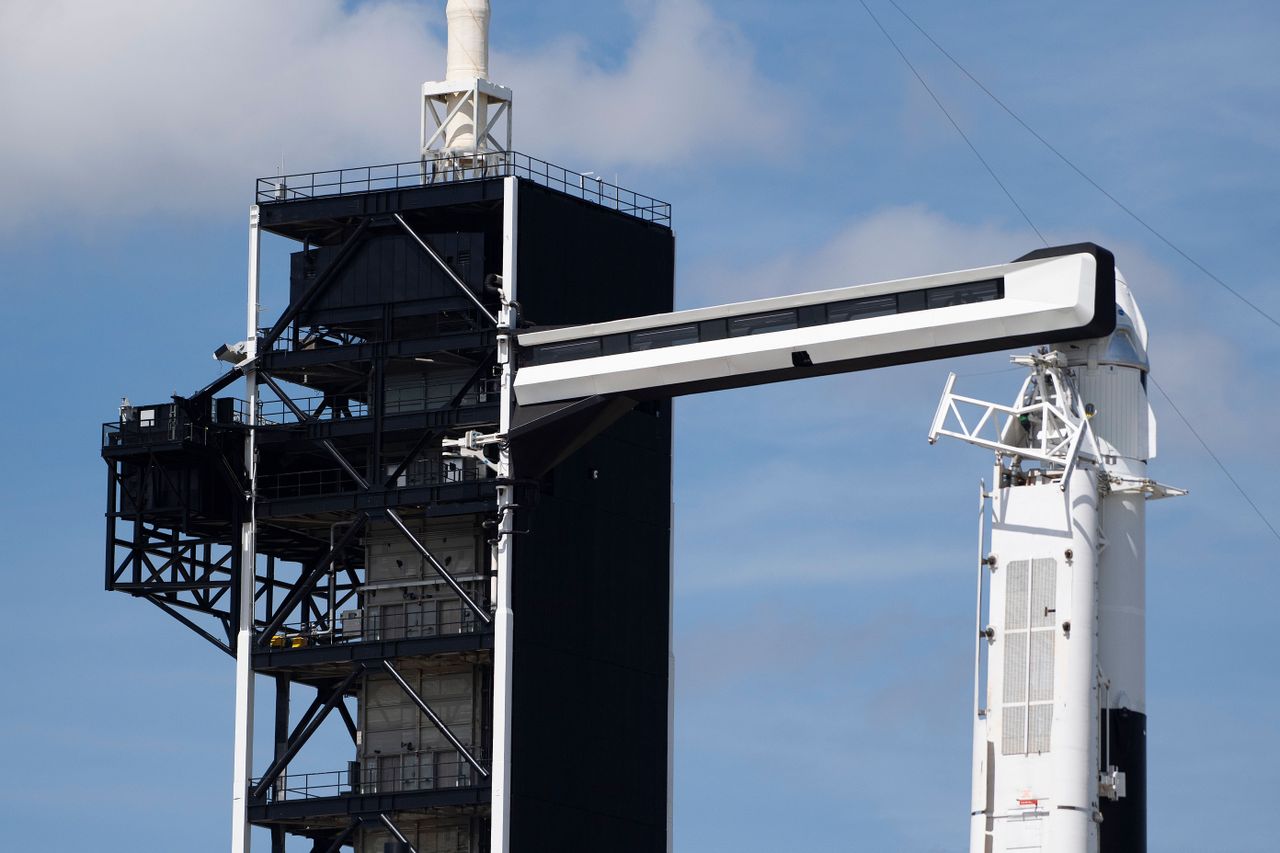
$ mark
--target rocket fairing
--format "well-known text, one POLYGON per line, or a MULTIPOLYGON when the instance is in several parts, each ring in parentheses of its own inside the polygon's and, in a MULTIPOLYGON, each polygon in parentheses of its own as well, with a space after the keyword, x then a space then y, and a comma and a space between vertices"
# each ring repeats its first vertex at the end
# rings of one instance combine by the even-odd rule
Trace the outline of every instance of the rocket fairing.
MULTIPOLYGON (((1008 415, 996 449, 998 459, 992 492, 990 546, 980 571, 987 586, 987 608, 979 623, 970 838, 970 852, 1041 851, 1052 853, 1146 853, 1145 684, 1145 501, 1181 493, 1149 481, 1146 466, 1155 453, 1155 424, 1146 395, 1147 329, 1126 282, 1117 272, 1115 329, 1108 337, 1063 344, 1021 361, 1033 369, 1013 407, 991 407, 1008 415), (1035 447, 1062 447, 1057 459, 1035 454, 1035 447)), ((978 402, 954 397, 948 386, 943 405, 978 402)), ((974 436, 942 431, 974 442, 974 436)))

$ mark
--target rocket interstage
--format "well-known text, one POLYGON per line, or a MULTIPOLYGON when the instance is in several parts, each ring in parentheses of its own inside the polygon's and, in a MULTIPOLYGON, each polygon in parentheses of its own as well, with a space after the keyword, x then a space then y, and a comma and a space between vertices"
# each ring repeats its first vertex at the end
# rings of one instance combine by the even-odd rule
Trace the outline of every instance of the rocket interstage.
POLYGON ((970 844, 971 853, 1037 850, 1058 853, 1143 853, 1146 849, 1145 638, 1145 502, 1182 493, 1149 480, 1146 465, 1155 454, 1155 424, 1146 394, 1147 330, 1133 296, 1117 271, 1115 330, 1108 337, 1062 344, 1016 360, 1031 370, 1014 405, 988 404, 954 394, 950 380, 932 433, 959 437, 998 453, 991 499, 989 548, 984 542, 979 611, 970 844), (963 407, 986 409, 970 430, 960 414, 963 407), (1002 420, 997 439, 979 437, 982 425, 1002 420), (947 427, 953 413, 961 427, 947 427))

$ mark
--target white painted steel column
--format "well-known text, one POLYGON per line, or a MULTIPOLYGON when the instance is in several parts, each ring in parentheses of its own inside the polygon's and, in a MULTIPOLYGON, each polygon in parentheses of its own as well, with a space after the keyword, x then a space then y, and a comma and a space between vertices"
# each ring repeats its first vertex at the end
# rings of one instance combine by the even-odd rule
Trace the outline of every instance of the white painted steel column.
POLYGON ((231 853, 249 853, 251 846, 251 827, 248 817, 248 790, 252 769, 254 682, 252 663, 255 618, 256 534, 256 462, 257 382, 253 359, 257 357, 257 333, 259 318, 259 276, 260 244, 259 207, 252 205, 249 217, 249 248, 246 358, 250 367, 245 372, 248 428, 245 450, 245 464, 250 484, 249 519, 241 526, 236 651, 231 853))
MULTIPOLYGON (((494 592, 493 726, 491 801, 491 853, 510 853, 510 794, 513 625, 511 601, 511 579, 514 543, 514 511, 505 511, 515 500, 512 485, 498 486, 497 498, 500 523, 492 553, 492 562, 496 573, 494 592)), ((508 176, 504 181, 502 269, 503 307, 500 322, 515 324, 510 307, 517 299, 517 249, 518 179, 508 176)), ((505 436, 510 430, 515 403, 513 393, 514 371, 514 337, 500 333, 498 344, 501 369, 500 434, 505 436)), ((499 445, 498 477, 510 483, 514 472, 509 446, 505 442, 499 445)))

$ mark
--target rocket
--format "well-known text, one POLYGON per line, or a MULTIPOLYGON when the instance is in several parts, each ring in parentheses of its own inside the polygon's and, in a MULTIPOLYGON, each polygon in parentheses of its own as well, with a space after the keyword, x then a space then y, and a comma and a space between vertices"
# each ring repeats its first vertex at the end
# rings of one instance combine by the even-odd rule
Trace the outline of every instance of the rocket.
MULTIPOLYGON (((1059 344, 1016 360, 1030 371, 1013 406, 985 405, 1005 416, 997 450, 990 504, 989 547, 980 546, 970 852, 1146 853, 1145 520, 1147 500, 1186 493, 1154 482, 1147 475, 1148 462, 1156 456, 1156 426, 1147 396, 1148 330, 1126 281, 1116 272, 1116 329, 1106 337, 1059 344)), ((953 378, 944 394, 944 405, 981 403, 951 393, 953 378)), ((934 431, 972 440, 969 436, 938 428, 934 431)))

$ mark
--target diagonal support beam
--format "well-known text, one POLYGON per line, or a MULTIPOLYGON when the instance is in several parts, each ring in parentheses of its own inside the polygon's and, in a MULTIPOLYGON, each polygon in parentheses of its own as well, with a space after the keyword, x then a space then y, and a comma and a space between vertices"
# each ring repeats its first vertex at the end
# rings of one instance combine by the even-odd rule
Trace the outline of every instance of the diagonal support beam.
POLYGON ((354 744, 359 745, 358 732, 358 728, 349 710, 344 702, 339 702, 337 708, 346 726, 354 744))
POLYGON ((339 853, 344 844, 352 835, 361 823, 359 819, 353 819, 341 833, 337 835, 326 849, 324 853, 339 853))
POLYGON ((332 443, 329 439, 322 439, 320 442, 321 446, 329 453, 349 477, 351 477, 361 489, 367 491, 370 489, 370 485, 366 479, 360 474, 332 443))
POLYGON ((441 433, 427 429, 389 477, 385 481, 384 488, 390 489, 412 463, 417 455, 430 443, 432 439, 440 437, 441 433))
POLYGON ((411 853, 419 853, 414 846, 399 829, 391 818, 385 813, 380 813, 379 817, 383 823, 394 836, 403 844, 409 847, 411 853))
POLYGON ((420 237, 413 230, 399 214, 395 213, 393 217, 423 250, 437 263, 446 274, 476 306, 493 325, 498 325, 497 319, 483 304, 475 294, 461 279, 436 251, 420 237))
POLYGON ((285 739, 286 746, 297 739, 299 735, 310 723, 323 706, 327 698, 324 693, 318 691, 317 694, 292 731, 288 733, 285 739))
POLYGON ((274 760, 264 775, 250 793, 252 798, 259 798, 267 791, 328 715, 341 700, 347 690, 364 669, 363 665, 354 668, 342 681, 335 685, 319 712, 307 723, 306 727, 291 740, 288 748, 274 760))
POLYGON ((411 700, 436 728, 483 778, 489 778, 489 772, 470 752, 462 742, 458 739, 438 716, 407 682, 389 660, 384 659, 380 662, 385 670, 411 700))
POLYGON ((257 372, 257 377, 265 382, 285 405, 295 416, 301 422, 307 422, 313 420, 313 416, 309 415, 297 405, 272 377, 262 369, 257 372))
POLYGON ((258 639, 258 645, 265 646, 273 634, 283 625, 289 614, 312 590, 334 561, 354 539, 358 532, 362 530, 368 518, 367 514, 360 513, 323 559, 301 577, 290 591, 273 616, 263 629, 258 639))
POLYGON ((202 388, 190 397, 183 400, 180 404, 192 417, 197 417, 199 405, 227 387, 244 375, 242 366, 237 366, 230 369, 212 382, 202 388))
POLYGON ((220 640, 212 634, 162 601, 151 595, 145 595, 146 599, 209 642, 221 650, 234 658, 236 654, 228 644, 220 640))
POLYGON ((388 508, 385 512, 386 516, 400 532, 404 535, 419 554, 426 559, 436 572, 452 589, 483 624, 488 625, 492 624, 492 618, 487 610, 476 604, 457 581, 409 529, 396 511, 388 508))
POLYGON ((468 379, 450 401, 447 407, 452 409, 459 407, 466 395, 480 379, 486 370, 490 369, 496 357, 497 353, 496 349, 490 351, 482 360, 468 379))
MULTIPOLYGON (((332 443, 329 439, 323 439, 320 443, 350 477, 364 490, 369 490, 369 484, 332 443)), ((302 422, 313 420, 312 416, 306 414, 268 374, 260 370, 257 375, 269 385, 279 398, 293 413, 302 422)))
POLYGON ((362 241, 365 232, 369 226, 370 219, 361 219, 352 233, 341 246, 330 263, 317 277, 298 300, 294 301, 290 305, 258 344, 258 353, 269 353, 274 343, 291 323, 327 288, 334 277, 351 258, 357 245, 362 241))

